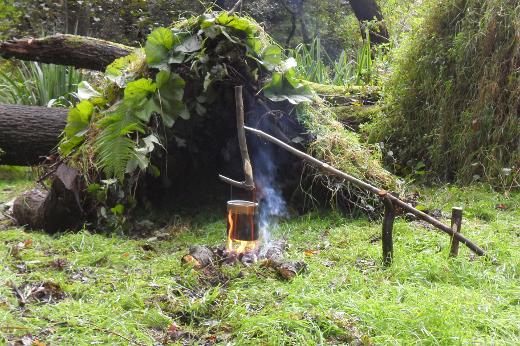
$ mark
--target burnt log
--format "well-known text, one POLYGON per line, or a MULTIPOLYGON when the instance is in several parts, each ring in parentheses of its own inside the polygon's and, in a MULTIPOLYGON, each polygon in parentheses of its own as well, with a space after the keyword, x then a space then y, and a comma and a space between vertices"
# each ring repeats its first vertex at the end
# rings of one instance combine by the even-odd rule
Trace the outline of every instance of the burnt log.
POLYGON ((44 160, 58 143, 60 135, 66 124, 68 109, 39 107, 16 105, 8 105, 0 104, 0 147, 4 153, 0 158, 0 164, 9 165, 31 165, 36 164, 44 160))
POLYGON ((15 58, 20 60, 35 61, 62 65, 66 65, 93 70, 103 71, 112 62, 116 59, 130 54, 134 48, 120 44, 95 38, 64 34, 60 34, 41 38, 28 38, 6 41, 0 43, 0 55, 4 58, 15 58))
POLYGON ((32 229, 42 229, 51 233, 58 231, 62 231, 79 227, 84 218, 84 213, 81 205, 79 196, 80 186, 80 175, 78 171, 61 163, 53 177, 50 190, 39 189, 35 189, 25 192, 15 200, 13 207, 13 215, 19 225, 26 226, 32 229))
POLYGON ((275 268, 279 275, 284 278, 284 279, 289 280, 302 273, 306 271, 307 270, 307 266, 305 262, 301 261, 298 261, 294 262, 284 262, 279 265, 275 268))
POLYGON ((189 254, 182 257, 181 262, 185 264, 191 264, 195 268, 199 269, 207 266, 213 263, 215 256, 214 252, 210 247, 199 245, 195 245, 197 246, 192 246, 189 250, 189 254))

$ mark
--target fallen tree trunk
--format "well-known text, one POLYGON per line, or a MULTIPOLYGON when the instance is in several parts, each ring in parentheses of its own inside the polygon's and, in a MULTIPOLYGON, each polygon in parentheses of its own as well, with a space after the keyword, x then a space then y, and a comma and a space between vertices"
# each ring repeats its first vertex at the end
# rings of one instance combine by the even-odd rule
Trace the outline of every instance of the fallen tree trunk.
POLYGON ((42 38, 28 38, 8 41, 0 43, 0 55, 5 58, 14 58, 22 60, 73 66, 77 68, 81 68, 102 71, 113 61, 118 58, 125 56, 132 52, 134 48, 112 42, 94 38, 72 35, 59 34, 42 38))
POLYGON ((59 136, 65 127, 68 109, 62 108, 53 108, 0 104, 0 148, 4 153, 0 158, 0 164, 9 165, 32 165, 42 161, 51 151, 58 144, 59 136))

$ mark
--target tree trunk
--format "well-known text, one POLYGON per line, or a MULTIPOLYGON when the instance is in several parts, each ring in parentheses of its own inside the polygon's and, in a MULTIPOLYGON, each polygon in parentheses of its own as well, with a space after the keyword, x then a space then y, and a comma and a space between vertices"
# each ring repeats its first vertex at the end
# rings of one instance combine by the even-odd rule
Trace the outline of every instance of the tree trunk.
POLYGON ((384 22, 383 16, 380 8, 375 0, 349 0, 352 9, 356 17, 360 23, 361 34, 365 40, 367 39, 366 31, 368 25, 368 34, 371 45, 376 45, 389 42, 389 34, 386 26, 384 22), (376 20, 377 22, 369 26, 369 22, 376 20))
POLYGON ((36 39, 30 38, 8 41, 0 43, 0 55, 5 58, 14 58, 22 60, 35 61, 63 65, 68 65, 80 68, 102 71, 113 61, 132 52, 134 48, 104 40, 80 36, 60 34, 36 39))
POLYGON ((51 151, 58 144, 59 136, 65 127, 68 109, 62 108, 50 108, 15 105, 4 105, 0 104, 0 149, 5 152, 0 157, 0 164, 9 165, 31 165, 42 161, 51 151))
POLYGON ((27 191, 16 199, 13 206, 13 215, 19 225, 27 226, 32 229, 43 229, 48 232, 63 231, 69 229, 74 229, 80 226, 85 216, 81 204, 79 195, 80 191, 80 172, 62 163, 58 168, 52 180, 51 188, 48 190, 43 190, 35 189, 27 191))

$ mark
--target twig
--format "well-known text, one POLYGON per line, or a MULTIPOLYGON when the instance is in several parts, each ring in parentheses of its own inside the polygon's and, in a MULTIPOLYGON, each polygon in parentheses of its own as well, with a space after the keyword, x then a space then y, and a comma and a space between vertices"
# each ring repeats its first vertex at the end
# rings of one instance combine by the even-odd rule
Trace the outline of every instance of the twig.
POLYGON ((219 175, 219 179, 224 182, 235 187, 244 189, 248 190, 252 190, 253 189, 249 186, 247 186, 245 182, 240 182, 227 177, 222 175, 219 175))
POLYGON ((241 5, 243 1, 244 0, 238 0, 235 4, 231 9, 231 10, 228 11, 228 15, 231 15, 235 13, 241 5))

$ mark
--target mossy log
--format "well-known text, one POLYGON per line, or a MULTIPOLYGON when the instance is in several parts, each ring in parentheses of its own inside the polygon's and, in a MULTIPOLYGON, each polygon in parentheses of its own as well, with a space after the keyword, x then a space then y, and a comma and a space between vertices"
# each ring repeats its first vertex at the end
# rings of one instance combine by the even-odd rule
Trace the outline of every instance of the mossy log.
POLYGON ((382 110, 378 105, 350 105, 348 106, 334 106, 329 108, 335 115, 337 120, 355 130, 362 124, 369 122, 374 119, 377 114, 382 110))
POLYGON ((376 86, 359 86, 353 85, 341 86, 321 84, 303 80, 300 82, 309 87, 317 93, 323 99, 335 105, 370 105, 375 103, 380 97, 380 89, 376 86))
POLYGON ((65 126, 68 110, 64 108, 53 108, 0 104, 0 147, 5 152, 0 158, 0 164, 9 165, 32 165, 43 161, 58 144, 59 137, 65 126))
POLYGON ((81 68, 102 71, 113 61, 132 52, 134 48, 112 42, 94 38, 73 35, 60 34, 41 38, 27 38, 7 41, 0 43, 0 55, 4 58, 14 58, 22 60, 73 66, 77 68, 81 68))

